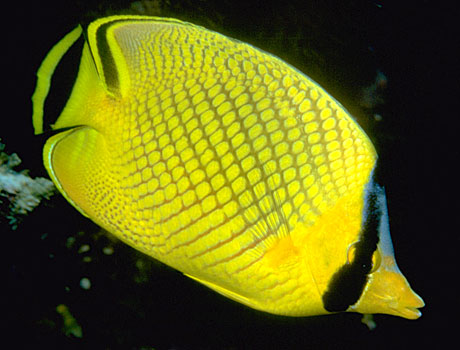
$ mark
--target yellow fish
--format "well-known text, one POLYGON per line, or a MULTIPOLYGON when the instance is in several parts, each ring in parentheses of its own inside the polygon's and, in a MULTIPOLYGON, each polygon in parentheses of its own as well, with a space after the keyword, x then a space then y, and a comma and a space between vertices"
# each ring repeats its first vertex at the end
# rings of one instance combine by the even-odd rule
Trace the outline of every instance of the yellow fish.
POLYGON ((56 131, 47 141, 43 152, 45 166, 57 187, 69 202, 82 213, 126 243, 222 294, 252 308, 279 315, 304 316, 349 311, 367 314, 384 313, 416 320, 424 301, 412 290, 396 265, 390 236, 384 190, 374 180, 377 155, 369 139, 341 104, 310 78, 276 57, 247 44, 195 25, 174 19, 130 15, 105 17, 94 21, 84 30, 79 26, 63 38, 49 53, 39 69, 36 90, 33 96, 33 121, 36 134, 44 131, 44 107, 54 71, 66 53, 80 37, 84 38, 78 73, 69 98, 52 128, 56 131))

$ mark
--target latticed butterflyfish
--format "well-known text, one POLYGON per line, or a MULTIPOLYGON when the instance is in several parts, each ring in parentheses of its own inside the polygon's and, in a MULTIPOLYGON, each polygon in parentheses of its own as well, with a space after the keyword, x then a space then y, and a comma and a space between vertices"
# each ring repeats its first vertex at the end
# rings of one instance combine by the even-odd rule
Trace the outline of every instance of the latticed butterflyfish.
POLYGON ((56 186, 68 201, 82 213, 132 247, 168 265, 225 296, 255 309, 280 315, 303 316, 349 311, 367 314, 384 313, 414 319, 419 317, 423 301, 411 288, 396 265, 390 236, 385 193, 375 180, 376 152, 368 137, 348 112, 315 81, 278 58, 250 45, 198 26, 175 19, 139 16, 110 16, 93 21, 85 28, 78 26, 53 47, 40 66, 33 101, 33 121, 36 134, 50 128, 55 131, 43 147, 44 164, 56 186), (56 119, 49 123, 45 103, 56 67, 76 44, 80 49, 78 70, 68 98, 56 119))

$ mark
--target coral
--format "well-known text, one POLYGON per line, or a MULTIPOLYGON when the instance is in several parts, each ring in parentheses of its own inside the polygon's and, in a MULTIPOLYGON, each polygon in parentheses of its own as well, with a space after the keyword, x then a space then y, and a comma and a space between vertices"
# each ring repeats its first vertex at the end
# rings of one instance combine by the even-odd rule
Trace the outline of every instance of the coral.
POLYGON ((47 179, 39 177, 35 178, 31 178, 26 171, 18 172, 12 169, 22 162, 16 153, 9 155, 4 152, 4 145, 0 143, 0 221, 6 220, 13 230, 16 228, 21 217, 32 211, 40 202, 44 198, 48 199, 55 191, 55 187, 51 181, 47 179))

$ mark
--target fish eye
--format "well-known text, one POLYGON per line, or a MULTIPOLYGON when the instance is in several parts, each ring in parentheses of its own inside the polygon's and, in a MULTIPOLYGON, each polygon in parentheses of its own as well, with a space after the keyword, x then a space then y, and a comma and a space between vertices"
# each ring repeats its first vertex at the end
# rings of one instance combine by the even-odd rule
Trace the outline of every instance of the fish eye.
MULTIPOLYGON (((372 259, 372 265, 371 269, 369 273, 372 273, 376 271, 380 267, 381 261, 382 260, 380 252, 378 248, 373 254, 372 259)), ((358 246, 359 241, 357 241, 349 245, 347 252, 347 263, 350 264, 354 261, 356 254, 357 244, 358 246)))
POLYGON ((350 264, 354 261, 356 254, 356 252, 358 241, 357 241, 353 243, 348 247, 347 254, 347 263, 350 264))
POLYGON ((381 255, 379 249, 377 249, 374 253, 372 257, 372 267, 370 273, 372 273, 376 271, 380 267, 382 258, 381 259, 381 255))

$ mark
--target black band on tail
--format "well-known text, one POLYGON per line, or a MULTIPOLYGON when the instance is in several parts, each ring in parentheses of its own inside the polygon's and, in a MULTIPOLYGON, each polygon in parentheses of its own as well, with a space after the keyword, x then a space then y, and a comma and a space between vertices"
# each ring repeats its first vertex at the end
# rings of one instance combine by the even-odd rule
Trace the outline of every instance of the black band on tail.
POLYGON ((84 43, 84 38, 80 37, 69 49, 60 60, 51 78, 50 89, 44 102, 43 115, 43 131, 51 130, 53 125, 57 120, 68 101, 70 96, 78 74, 79 64, 84 43))

